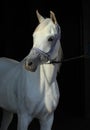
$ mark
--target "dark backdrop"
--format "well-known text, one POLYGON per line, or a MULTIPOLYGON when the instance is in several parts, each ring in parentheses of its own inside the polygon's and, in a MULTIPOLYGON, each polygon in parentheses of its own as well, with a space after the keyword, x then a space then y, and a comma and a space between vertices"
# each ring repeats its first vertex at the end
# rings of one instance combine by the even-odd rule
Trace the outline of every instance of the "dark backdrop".
MULTIPOLYGON (((64 58, 67 58, 81 55, 84 52, 82 39, 83 35, 82 33, 83 27, 83 10, 82 1, 76 0, 73 1, 69 0, 52 0, 54 1, 48 0, 38 0, 26 1, 22 0, 22 2, 16 1, 10 1, 4 0, 6 1, 0 1, 1 3, 1 8, 0 14, 1 12, 0 29, 0 34, 1 32, 0 39, 0 57, 4 56, 18 60, 22 60, 29 52, 33 42, 32 38, 32 34, 34 30, 38 23, 35 12, 37 8, 41 14, 46 17, 49 17, 49 11, 51 10, 55 12, 57 19, 57 20, 61 27, 62 33, 61 43, 63 48, 64 58)), ((84 116, 85 113, 84 108, 84 72, 84 60, 82 59, 77 59, 79 60, 72 61, 65 63, 62 64, 61 70, 57 78, 58 79, 59 87, 61 94, 61 98, 57 109, 55 113, 55 122, 59 123, 59 121, 67 117, 80 117, 84 116)))

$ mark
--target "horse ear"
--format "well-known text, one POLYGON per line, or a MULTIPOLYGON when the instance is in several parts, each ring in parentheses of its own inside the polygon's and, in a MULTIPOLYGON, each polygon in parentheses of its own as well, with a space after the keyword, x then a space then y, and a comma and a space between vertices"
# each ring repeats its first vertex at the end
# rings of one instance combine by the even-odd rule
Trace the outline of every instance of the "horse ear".
POLYGON ((44 17, 39 14, 38 10, 36 10, 36 14, 39 22, 40 24, 44 19, 44 17))
POLYGON ((55 23, 53 24, 57 24, 57 22, 54 12, 50 11, 50 16, 51 20, 55 23))

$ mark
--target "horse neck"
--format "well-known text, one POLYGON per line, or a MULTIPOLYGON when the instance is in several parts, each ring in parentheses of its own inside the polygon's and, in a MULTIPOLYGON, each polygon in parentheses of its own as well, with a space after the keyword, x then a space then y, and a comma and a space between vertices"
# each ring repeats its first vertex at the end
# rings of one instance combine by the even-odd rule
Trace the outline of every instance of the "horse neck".
MULTIPOLYGON (((47 82, 47 83, 51 84, 55 81, 56 81, 57 72, 59 71, 61 64, 62 63, 58 64, 44 64, 40 65, 40 75, 42 80, 44 80, 44 78, 47 82)), ((58 53, 58 55, 56 59, 57 61, 61 61, 63 54, 62 48, 59 40, 56 42, 59 42, 60 46, 58 53)))
MULTIPOLYGON (((53 83, 55 80, 56 82, 57 70, 56 65, 50 64, 44 64, 40 65, 40 73, 41 79, 48 83, 49 85, 53 83)), ((42 82, 43 82, 43 81, 42 80, 42 82)))

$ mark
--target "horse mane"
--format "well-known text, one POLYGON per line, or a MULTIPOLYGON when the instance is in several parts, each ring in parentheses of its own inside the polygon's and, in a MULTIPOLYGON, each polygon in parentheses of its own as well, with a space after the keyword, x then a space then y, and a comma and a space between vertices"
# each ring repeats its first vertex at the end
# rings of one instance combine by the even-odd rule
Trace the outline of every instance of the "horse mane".
MULTIPOLYGON (((60 43, 60 47, 58 53, 57 61, 61 61, 63 57, 63 51, 62 51, 61 43, 60 43)), ((60 68, 62 63, 58 63, 56 65, 57 66, 57 73, 60 72, 60 68)), ((60 42, 60 41, 59 41, 60 42)))

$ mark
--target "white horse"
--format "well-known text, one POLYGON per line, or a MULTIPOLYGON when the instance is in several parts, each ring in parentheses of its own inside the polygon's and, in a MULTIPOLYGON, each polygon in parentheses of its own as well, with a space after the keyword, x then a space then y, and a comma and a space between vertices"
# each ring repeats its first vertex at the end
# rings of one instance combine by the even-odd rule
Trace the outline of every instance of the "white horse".
POLYGON ((17 129, 20 130, 27 130, 29 125, 33 118, 37 118, 40 122, 41 130, 51 130, 52 125, 54 117, 54 110, 56 109, 59 99, 59 94, 58 85, 56 80, 57 72, 59 68, 59 65, 53 63, 49 64, 49 62, 60 60, 61 60, 62 56, 62 50, 60 42, 60 37, 61 33, 60 28, 56 20, 55 14, 51 11, 50 12, 50 18, 46 18, 46 19, 41 16, 38 11, 36 11, 37 17, 39 21, 39 24, 35 30, 33 34, 33 46, 30 52, 26 58, 20 62, 11 59, 5 58, 0 58, 0 107, 3 108, 3 116, 0 130, 7 130, 13 116, 13 113, 16 113, 18 117, 18 122, 17 129))

